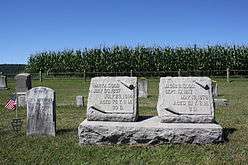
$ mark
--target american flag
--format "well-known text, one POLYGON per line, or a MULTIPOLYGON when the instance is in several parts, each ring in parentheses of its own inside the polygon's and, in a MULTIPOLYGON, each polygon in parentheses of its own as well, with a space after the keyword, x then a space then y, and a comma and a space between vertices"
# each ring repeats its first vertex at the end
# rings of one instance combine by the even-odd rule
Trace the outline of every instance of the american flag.
POLYGON ((9 109, 10 110, 15 110, 16 106, 16 97, 14 94, 7 102, 5 106, 5 108, 9 109))

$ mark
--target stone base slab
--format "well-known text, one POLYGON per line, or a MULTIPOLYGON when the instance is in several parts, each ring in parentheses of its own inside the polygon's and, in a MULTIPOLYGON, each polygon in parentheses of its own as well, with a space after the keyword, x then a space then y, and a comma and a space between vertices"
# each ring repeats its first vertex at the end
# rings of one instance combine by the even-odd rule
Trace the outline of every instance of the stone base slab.
POLYGON ((91 121, 85 120, 80 124, 78 128, 79 144, 96 144, 100 145, 105 144, 154 144, 177 143, 190 143, 199 144, 218 143, 223 141, 222 133, 223 134, 222 128, 220 125, 212 123, 206 123, 202 124, 198 123, 160 123, 160 119, 156 116, 141 121, 135 122, 118 122, 96 121, 91 121))

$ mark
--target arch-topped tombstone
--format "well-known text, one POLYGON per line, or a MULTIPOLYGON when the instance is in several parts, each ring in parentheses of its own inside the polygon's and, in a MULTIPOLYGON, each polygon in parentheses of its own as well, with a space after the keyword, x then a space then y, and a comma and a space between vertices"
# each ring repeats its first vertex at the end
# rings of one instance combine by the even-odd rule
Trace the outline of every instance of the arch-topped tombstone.
POLYGON ((212 82, 210 78, 206 77, 161 77, 159 87, 159 97, 157 107, 158 114, 162 122, 169 122, 188 123, 186 122, 195 123, 210 123, 214 121, 214 110, 212 90, 212 82))
POLYGON ((15 76, 16 84, 16 91, 17 93, 22 92, 26 92, 32 88, 31 75, 28 73, 21 73, 15 76))
POLYGON ((87 119, 95 121, 99 120, 100 121, 135 121, 138 116, 138 101, 137 94, 138 96, 137 85, 137 77, 128 77, 122 76, 124 77, 96 77, 91 79, 87 108, 87 119))
POLYGON ((33 88, 27 92, 27 135, 50 135, 55 136, 56 128, 56 109, 55 111, 56 106, 55 93, 52 89, 44 87, 36 87, 34 88, 33 88))

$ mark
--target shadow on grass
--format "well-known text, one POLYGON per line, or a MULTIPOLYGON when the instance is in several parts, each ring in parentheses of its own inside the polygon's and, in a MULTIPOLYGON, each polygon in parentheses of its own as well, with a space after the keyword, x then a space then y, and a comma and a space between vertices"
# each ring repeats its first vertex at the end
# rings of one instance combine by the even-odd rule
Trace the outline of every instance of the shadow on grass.
POLYGON ((224 142, 229 142, 228 136, 232 134, 236 131, 238 130, 234 128, 223 128, 223 138, 224 142))
POLYGON ((77 128, 71 128, 67 129, 60 129, 56 131, 56 134, 61 135, 69 133, 77 132, 77 128))

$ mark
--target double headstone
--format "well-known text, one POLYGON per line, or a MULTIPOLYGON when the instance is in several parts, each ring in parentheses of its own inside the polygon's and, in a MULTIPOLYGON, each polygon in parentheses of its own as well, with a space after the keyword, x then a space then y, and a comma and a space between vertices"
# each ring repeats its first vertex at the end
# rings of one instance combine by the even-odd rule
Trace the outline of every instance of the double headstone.
POLYGON ((28 73, 22 73, 20 74, 19 74, 15 76, 16 84, 16 88, 17 100, 18 98, 17 102, 18 106, 26 106, 26 92, 32 88, 32 79, 30 74, 28 73))
POLYGON ((55 107, 56 109, 55 93, 52 89, 44 87, 36 87, 34 88, 33 88, 27 92, 27 135, 50 135, 55 136, 56 128, 56 112, 55 107))
POLYGON ((0 90, 3 90, 7 88, 7 85, 6 76, 0 75, 0 90))
POLYGON ((133 77, 98 77, 91 80, 90 91, 87 110, 87 119, 82 122, 78 127, 79 143, 84 144, 143 144, 183 143, 195 143, 199 144, 208 143, 216 143, 222 141, 222 127, 214 122, 214 114, 213 99, 211 87, 211 80, 206 77, 161 77, 159 87, 159 98, 157 106, 158 116, 152 117, 143 117, 138 120, 137 93, 137 78, 133 77))

